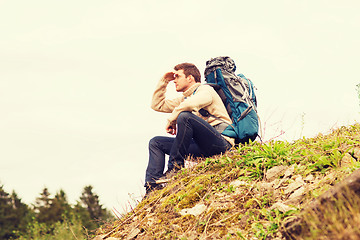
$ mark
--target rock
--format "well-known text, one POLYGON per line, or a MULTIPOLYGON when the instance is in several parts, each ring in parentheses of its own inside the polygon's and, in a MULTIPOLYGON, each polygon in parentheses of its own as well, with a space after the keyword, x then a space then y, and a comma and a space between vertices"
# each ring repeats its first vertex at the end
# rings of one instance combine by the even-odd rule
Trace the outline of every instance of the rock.
POLYGON ((284 203, 289 204, 294 204, 292 205, 298 204, 304 195, 305 193, 305 187, 301 187, 295 191, 290 195, 288 200, 284 203))
POLYGON ((290 177, 294 172, 295 170, 293 165, 289 167, 289 169, 288 167, 284 173, 284 178, 290 177))
POLYGON ((108 235, 106 234, 102 235, 100 235, 96 236, 93 240, 102 240, 108 235))
POLYGON ((273 183, 273 187, 274 189, 278 189, 287 179, 288 181, 288 178, 285 178, 281 179, 276 179, 271 183, 273 183))
POLYGON ((206 205, 202 204, 198 204, 192 208, 184 209, 182 209, 179 213, 183 216, 188 214, 192 215, 197 216, 203 213, 206 209, 206 205))
POLYGON ((336 172, 332 172, 328 174, 327 174, 320 182, 324 184, 333 184, 333 183, 335 180, 336 176, 336 172))
POLYGON ((353 150, 353 156, 358 160, 360 160, 360 148, 359 147, 355 147, 353 150))
POLYGON ((121 240, 119 238, 111 237, 107 238, 105 239, 107 240, 121 240))
POLYGON ((257 185, 259 188, 264 190, 269 191, 273 189, 273 183, 271 182, 272 183, 264 182, 259 182, 257 185))
POLYGON ((354 159, 353 158, 349 153, 345 153, 344 157, 340 160, 340 166, 343 167, 347 167, 351 165, 354 159))
POLYGON ((314 176, 311 174, 310 174, 306 176, 304 180, 306 182, 310 182, 314 181, 314 176))
POLYGON ((229 184, 232 185, 234 187, 244 186, 248 186, 250 184, 246 183, 248 182, 237 180, 234 181, 229 184))
POLYGON ((296 190, 304 185, 305 183, 302 178, 301 176, 300 176, 296 178, 295 181, 291 183, 285 188, 284 193, 287 194, 294 192, 296 190))
POLYGON ((284 213, 290 210, 294 210, 297 208, 291 207, 287 205, 282 202, 277 202, 269 209, 275 209, 279 210, 279 211, 284 213))
POLYGON ((269 191, 275 190, 281 186, 281 184, 287 179, 277 179, 279 178, 275 179, 271 182, 262 181, 262 182, 257 183, 257 186, 261 189, 269 191))
POLYGON ((287 169, 287 167, 282 165, 277 166, 273 167, 272 168, 266 171, 265 177, 268 182, 270 182, 278 178, 283 175, 284 175, 284 173, 287 169))
MULTIPOLYGON (((125 239, 126 240, 131 240, 136 238, 137 236, 141 231, 137 228, 136 228, 132 230, 125 239)), ((115 239, 115 238, 112 240, 117 240, 119 239, 115 239)), ((109 240, 110 240, 110 238, 106 239, 109 240)))

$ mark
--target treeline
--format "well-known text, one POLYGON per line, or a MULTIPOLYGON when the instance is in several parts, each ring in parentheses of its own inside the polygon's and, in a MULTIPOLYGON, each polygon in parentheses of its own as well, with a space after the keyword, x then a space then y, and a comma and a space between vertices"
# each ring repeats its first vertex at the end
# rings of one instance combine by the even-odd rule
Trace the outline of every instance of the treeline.
POLYGON ((21 240, 26 239, 83 239, 90 235, 96 229, 105 222, 113 219, 113 215, 100 204, 99 196, 93 192, 93 186, 88 186, 84 187, 81 196, 75 205, 69 204, 65 192, 62 190, 59 191, 52 197, 48 189, 44 188, 40 194, 40 196, 36 198, 35 203, 30 206, 22 202, 18 196, 14 191, 10 194, 5 191, 3 185, 0 185, 0 239, 17 239, 21 240))

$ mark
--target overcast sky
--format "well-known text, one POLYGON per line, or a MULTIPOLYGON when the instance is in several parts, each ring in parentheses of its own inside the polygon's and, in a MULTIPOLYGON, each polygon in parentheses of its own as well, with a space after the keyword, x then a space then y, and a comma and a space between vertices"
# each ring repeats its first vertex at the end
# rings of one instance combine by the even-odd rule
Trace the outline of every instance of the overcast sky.
MULTIPOLYGON (((245 1, 241 0, 218 1, 122 0, 97 1, 93 0, 60 1, 48 0, 0 0, 0 182, 8 192, 15 190, 25 203, 32 203, 45 186, 54 194, 62 187, 72 203, 79 199, 83 187, 90 184, 106 207, 122 210, 129 199, 129 194, 139 200, 144 192, 143 184, 148 155, 147 145, 150 138, 156 135, 166 135, 164 128, 167 115, 150 110, 150 102, 153 90, 160 77, 178 63, 185 62, 195 63, 203 74, 206 60, 218 56, 230 56, 235 60, 238 70, 253 81, 256 87, 264 140, 268 140, 286 132, 276 139, 291 141, 303 136, 310 137, 320 132, 328 132, 331 128, 354 123, 359 117, 359 101, 357 97, 356 84, 360 83, 359 75, 360 37, 359 27, 360 19, 358 0, 245 1)), ((174 89, 171 85, 169 96, 175 96, 174 89)))

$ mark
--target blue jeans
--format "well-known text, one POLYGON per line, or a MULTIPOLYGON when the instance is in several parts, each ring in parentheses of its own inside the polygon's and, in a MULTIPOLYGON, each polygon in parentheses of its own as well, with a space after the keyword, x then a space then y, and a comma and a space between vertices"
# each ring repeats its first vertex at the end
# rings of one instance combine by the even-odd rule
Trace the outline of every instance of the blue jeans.
POLYGON ((231 144, 223 138, 221 134, 214 129, 211 125, 201 118, 189 112, 181 112, 177 119, 177 133, 176 137, 166 137, 158 136, 151 139, 149 143, 149 160, 145 178, 145 183, 151 183, 163 176, 165 165, 165 155, 169 155, 168 170, 172 170, 184 166, 184 161, 188 156, 197 157, 207 157, 225 152, 231 148, 231 144))

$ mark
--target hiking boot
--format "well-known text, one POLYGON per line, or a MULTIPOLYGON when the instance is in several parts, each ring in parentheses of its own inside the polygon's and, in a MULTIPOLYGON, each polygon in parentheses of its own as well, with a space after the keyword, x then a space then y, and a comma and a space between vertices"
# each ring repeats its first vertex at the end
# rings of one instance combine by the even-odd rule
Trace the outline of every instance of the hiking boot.
POLYGON ((155 181, 155 183, 160 184, 166 183, 170 181, 178 172, 181 168, 176 168, 169 170, 169 169, 166 171, 162 177, 155 181))
POLYGON ((159 190, 163 188, 164 187, 160 184, 149 182, 148 182, 145 184, 146 192, 143 198, 144 199, 148 197, 150 193, 154 191, 155 190, 159 190))

